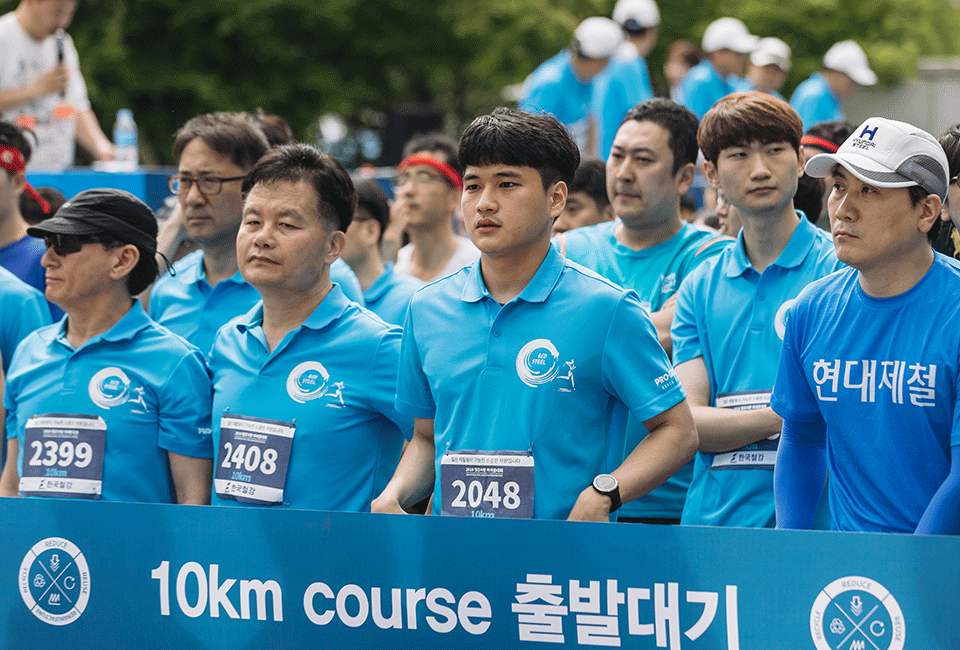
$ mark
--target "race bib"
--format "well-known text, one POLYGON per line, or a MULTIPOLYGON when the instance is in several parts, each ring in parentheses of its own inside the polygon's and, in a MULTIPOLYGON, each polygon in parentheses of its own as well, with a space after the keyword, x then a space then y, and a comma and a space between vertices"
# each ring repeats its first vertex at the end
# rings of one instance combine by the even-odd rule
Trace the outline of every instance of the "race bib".
POLYGON ((107 429, 105 421, 99 416, 93 415, 49 413, 30 417, 25 424, 22 471, 19 486, 19 494, 27 496, 45 496, 75 498, 99 498, 101 494, 105 441, 107 429))
POLYGON ((505 518, 529 519, 533 517, 534 499, 534 459, 531 453, 516 451, 491 451, 464 450, 456 452, 446 452, 441 460, 441 515, 460 517, 505 518))
MULTIPOLYGON (((752 469, 766 469, 773 470, 776 460, 780 435, 776 434, 765 440, 745 446, 735 451, 715 454, 711 466, 711 470, 752 469)), ((727 408, 744 411, 761 409, 769 406, 772 391, 746 391, 718 395, 716 399, 716 407, 721 408, 727 408)))
POLYGON ((216 492, 219 498, 264 505, 277 505, 283 503, 284 490, 295 428, 293 423, 239 415, 225 415, 221 418, 219 447, 214 482, 216 492))

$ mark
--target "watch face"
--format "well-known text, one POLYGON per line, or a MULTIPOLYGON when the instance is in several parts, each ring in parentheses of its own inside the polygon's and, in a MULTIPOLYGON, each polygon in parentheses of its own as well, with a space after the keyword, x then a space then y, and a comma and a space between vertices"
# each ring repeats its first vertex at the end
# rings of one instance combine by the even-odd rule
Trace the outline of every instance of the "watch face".
POLYGON ((608 474, 600 474, 594 480, 594 486, 601 492, 605 493, 610 492, 617 488, 618 484, 616 478, 608 474))

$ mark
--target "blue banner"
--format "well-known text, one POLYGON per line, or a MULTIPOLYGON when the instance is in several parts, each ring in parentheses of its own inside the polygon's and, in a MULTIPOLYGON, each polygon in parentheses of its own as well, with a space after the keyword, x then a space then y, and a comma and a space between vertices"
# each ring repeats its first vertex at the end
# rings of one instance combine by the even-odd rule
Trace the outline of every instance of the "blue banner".
POLYGON ((960 561, 960 538, 705 528, 310 512, 273 509, 124 504, 48 499, 2 499, 0 538, 4 552, 0 564, 0 647, 9 649, 330 648, 548 648, 552 645, 721 650, 804 648, 839 650, 939 649, 956 647, 960 561))

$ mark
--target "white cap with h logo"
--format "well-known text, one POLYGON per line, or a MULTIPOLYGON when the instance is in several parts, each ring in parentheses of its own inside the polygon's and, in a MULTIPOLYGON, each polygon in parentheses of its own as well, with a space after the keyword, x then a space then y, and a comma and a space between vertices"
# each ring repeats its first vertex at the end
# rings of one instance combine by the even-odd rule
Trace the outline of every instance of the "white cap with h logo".
POLYGON ((835 153, 818 154, 810 159, 805 166, 806 173, 813 177, 825 177, 830 175, 835 165, 840 164, 862 182, 879 187, 900 188, 917 185, 945 200, 948 186, 949 164, 941 146, 933 136, 923 130, 904 122, 875 117, 868 119, 858 127, 835 153))

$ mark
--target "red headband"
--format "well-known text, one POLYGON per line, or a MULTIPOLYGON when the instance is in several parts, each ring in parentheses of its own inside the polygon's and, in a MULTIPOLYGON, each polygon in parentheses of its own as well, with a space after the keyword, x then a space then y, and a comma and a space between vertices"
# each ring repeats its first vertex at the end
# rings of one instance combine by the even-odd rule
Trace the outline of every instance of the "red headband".
POLYGON ((809 146, 821 149, 828 153, 836 153, 840 147, 831 141, 817 136, 809 135, 804 135, 801 139, 801 146, 809 146))
POLYGON ((453 167, 432 157, 418 154, 414 154, 402 161, 398 166, 398 170, 402 170, 411 165, 427 165, 439 171, 450 181, 452 185, 458 189, 463 189, 463 182, 461 177, 453 167))
MULTIPOLYGON (((0 143, 0 167, 12 174, 17 174, 25 171, 25 163, 21 152, 15 148, 5 144, 0 143)), ((51 210, 49 203, 40 196, 29 183, 25 181, 25 190, 41 207, 43 213, 49 215, 51 210)))

